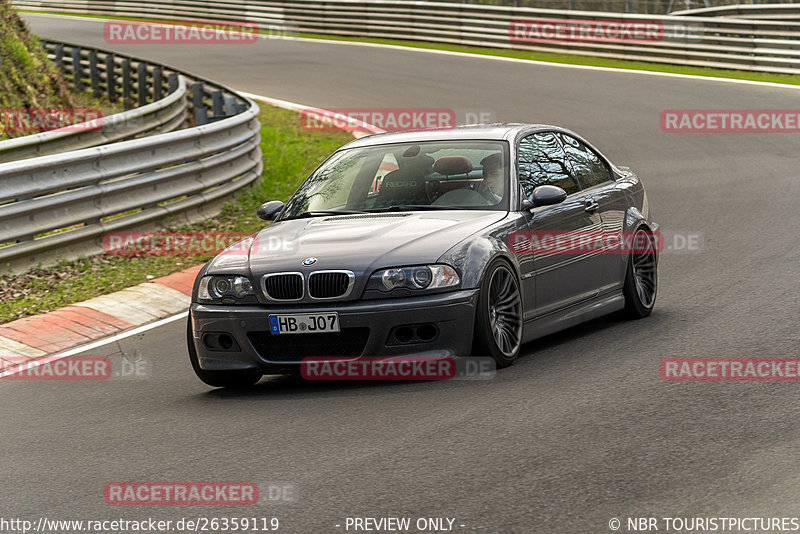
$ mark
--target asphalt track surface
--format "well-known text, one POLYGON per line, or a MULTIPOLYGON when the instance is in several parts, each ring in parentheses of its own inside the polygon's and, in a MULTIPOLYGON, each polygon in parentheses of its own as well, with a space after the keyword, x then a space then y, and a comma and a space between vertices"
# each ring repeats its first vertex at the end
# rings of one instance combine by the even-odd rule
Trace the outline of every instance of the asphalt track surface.
POLYGON ((346 516, 455 517, 456 532, 608 533, 610 518, 638 517, 800 516, 798 383, 664 382, 659 375, 659 361, 665 357, 800 356, 800 266, 798 139, 797 134, 667 134, 659 129, 660 110, 679 108, 800 108, 800 90, 517 63, 320 42, 272 40, 250 45, 112 46, 103 41, 101 22, 26 15, 38 35, 109 48, 166 62, 249 92, 320 107, 440 107, 493 110, 497 120, 555 123, 574 129, 594 141, 615 162, 632 166, 645 181, 654 215, 664 229, 702 233, 702 252, 661 256, 658 303, 652 317, 639 321, 599 320, 529 344, 517 364, 488 381, 326 385, 267 378, 249 393, 210 390, 193 377, 184 348, 184 322, 178 321, 86 354, 139 353, 154 365, 151 379, 134 381, 0 383, 0 516, 25 518, 80 519, 278 516, 282 532, 313 533, 342 532, 346 516), (293 484, 297 491, 295 503, 250 507, 113 507, 103 503, 102 488, 107 482, 126 480, 250 480, 293 484))

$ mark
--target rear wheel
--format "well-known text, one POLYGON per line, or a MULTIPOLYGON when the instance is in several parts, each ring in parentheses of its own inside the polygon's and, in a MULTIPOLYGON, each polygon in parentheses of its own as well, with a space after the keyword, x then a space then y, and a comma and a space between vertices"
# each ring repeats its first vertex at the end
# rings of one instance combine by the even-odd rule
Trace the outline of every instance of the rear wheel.
POLYGON ((635 231, 634 238, 634 248, 629 257, 623 291, 625 299, 625 314, 631 318, 643 318, 650 315, 655 303, 657 291, 657 252, 654 235, 643 229, 635 231))
POLYGON ((187 321, 187 342, 190 361, 194 371, 200 380, 210 386, 236 389, 237 388, 246 388, 251 386, 258 382, 262 376, 261 372, 236 370, 232 371, 209 371, 201 369, 199 365, 196 349, 192 333, 191 320, 190 315, 187 321))
POLYGON ((506 367, 512 364, 519 354, 522 337, 522 303, 519 284, 511 267, 504 260, 496 260, 488 267, 481 286, 477 305, 474 338, 473 355, 488 355, 494 358, 498 368, 506 367))

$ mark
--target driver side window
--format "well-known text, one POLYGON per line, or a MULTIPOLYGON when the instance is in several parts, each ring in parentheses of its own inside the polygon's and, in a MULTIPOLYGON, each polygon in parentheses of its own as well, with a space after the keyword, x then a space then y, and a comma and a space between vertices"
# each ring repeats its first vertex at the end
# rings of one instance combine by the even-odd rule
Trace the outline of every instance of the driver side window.
POLYGON ((540 185, 552 185, 560 187, 570 194, 577 192, 581 189, 572 176, 567 165, 565 152, 552 132, 540 132, 528 136, 520 142, 518 157, 519 180, 526 197, 532 198, 533 190, 540 185))

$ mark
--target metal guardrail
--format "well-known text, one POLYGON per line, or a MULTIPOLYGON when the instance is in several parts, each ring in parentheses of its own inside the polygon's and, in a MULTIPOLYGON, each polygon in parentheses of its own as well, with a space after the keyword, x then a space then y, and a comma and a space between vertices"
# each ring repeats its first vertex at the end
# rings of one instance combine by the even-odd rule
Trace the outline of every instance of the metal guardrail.
POLYGON ((730 5, 691 9, 676 11, 670 14, 683 16, 726 17, 739 18, 755 20, 796 21, 800 21, 800 4, 741 4, 737 5, 730 5))
POLYGON ((101 51, 91 50, 44 41, 44 45, 51 60, 55 62, 72 86, 77 89, 90 88, 96 97, 104 93, 111 102, 122 101, 126 109, 136 102, 139 107, 104 117, 95 122, 75 124, 59 131, 48 131, 7 140, 0 142, 0 163, 96 146, 156 133, 166 133, 184 125, 188 106, 186 80, 175 72, 164 72, 161 66, 120 57, 101 51))
POLYGON ((791 22, 730 19, 715 17, 649 16, 601 12, 541 9, 423 1, 385 0, 300 0, 284 1, 252 0, 219 0, 212 3, 196 0, 183 0, 178 3, 167 0, 100 0, 89 2, 82 0, 14 0, 13 4, 19 8, 85 13, 124 17, 138 16, 164 20, 192 20, 249 21, 264 26, 283 25, 303 32, 352 36, 404 39, 466 45, 596 56, 608 58, 657 62, 695 66, 794 74, 800 73, 800 24, 791 22), (679 36, 655 41, 601 42, 582 40, 515 42, 508 32, 512 21, 523 19, 589 20, 603 22, 644 19, 663 25, 665 35, 679 36))
MULTIPOLYGON (((223 200, 234 191, 252 183, 261 175, 262 166, 257 103, 221 85, 160 65, 163 70, 176 73, 192 88, 190 101, 183 109, 190 109, 199 126, 105 145, 0 164, 0 265, 5 269, 19 270, 53 258, 101 250, 103 233, 155 223, 164 217, 202 209, 223 200)), ((147 77, 148 92, 153 93, 152 78, 147 77)), ((103 50, 94 50, 98 55, 111 53, 103 50)), ((180 85, 170 95, 180 94, 180 85)), ((145 61, 119 56, 122 60, 145 61)))

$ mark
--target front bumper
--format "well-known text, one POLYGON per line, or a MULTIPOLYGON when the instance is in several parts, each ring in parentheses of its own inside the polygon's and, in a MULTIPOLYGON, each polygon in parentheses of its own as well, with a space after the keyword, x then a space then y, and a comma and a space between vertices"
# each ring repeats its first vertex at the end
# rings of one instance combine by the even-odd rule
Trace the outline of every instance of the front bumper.
POLYGON ((258 369, 267 374, 297 367, 304 356, 386 356, 434 354, 438 355, 465 356, 470 354, 478 290, 471 289, 419 297, 356 301, 303 306, 268 306, 264 305, 230 306, 192 303, 190 308, 193 338, 200 367, 205 370, 231 370, 258 369), (337 311, 341 330, 340 334, 293 334, 273 335, 269 333, 268 315, 280 313, 320 313, 337 311), (398 345, 394 337, 395 329, 406 325, 434 325, 437 332, 435 339, 423 342, 418 340, 398 345), (234 339, 233 347, 210 349, 204 341, 206 334, 214 335, 225 332, 234 339))

